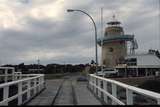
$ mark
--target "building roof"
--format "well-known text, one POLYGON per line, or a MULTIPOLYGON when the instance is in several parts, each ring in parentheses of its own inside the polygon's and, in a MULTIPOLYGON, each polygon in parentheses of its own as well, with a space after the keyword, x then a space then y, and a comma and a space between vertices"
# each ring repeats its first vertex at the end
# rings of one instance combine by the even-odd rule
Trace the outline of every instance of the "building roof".
POLYGON ((131 58, 136 58, 137 60, 137 66, 160 66, 160 60, 156 55, 152 54, 137 54, 133 55, 130 55, 126 56, 126 59, 131 58))

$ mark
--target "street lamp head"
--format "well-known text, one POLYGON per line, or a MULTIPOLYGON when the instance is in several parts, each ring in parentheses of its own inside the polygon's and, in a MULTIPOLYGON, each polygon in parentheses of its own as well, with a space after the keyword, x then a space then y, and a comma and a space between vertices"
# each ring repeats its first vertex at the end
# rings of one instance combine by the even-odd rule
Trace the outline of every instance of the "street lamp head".
POLYGON ((75 10, 71 9, 67 9, 67 12, 73 12, 75 10))

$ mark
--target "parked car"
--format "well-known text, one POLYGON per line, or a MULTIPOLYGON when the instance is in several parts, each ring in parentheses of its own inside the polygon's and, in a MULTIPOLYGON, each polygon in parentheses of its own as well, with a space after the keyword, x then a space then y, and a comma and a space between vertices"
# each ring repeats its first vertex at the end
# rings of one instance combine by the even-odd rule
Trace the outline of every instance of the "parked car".
MULTIPOLYGON (((102 72, 102 70, 97 72, 98 77, 99 76, 103 76, 108 77, 115 75, 113 76, 116 76, 118 72, 119 71, 113 68, 104 68, 102 72)), ((96 74, 95 72, 94 74, 96 74)))

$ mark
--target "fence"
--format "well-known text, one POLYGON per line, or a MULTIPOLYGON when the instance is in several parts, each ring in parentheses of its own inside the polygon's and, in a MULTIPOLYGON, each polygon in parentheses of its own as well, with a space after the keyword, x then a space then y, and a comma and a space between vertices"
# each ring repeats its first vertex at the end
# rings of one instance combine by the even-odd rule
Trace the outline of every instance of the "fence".
POLYGON ((92 91, 96 95, 103 101, 107 104, 118 105, 127 105, 142 104, 156 104, 160 105, 160 94, 155 92, 150 91, 139 88, 125 84, 117 81, 105 78, 97 76, 93 74, 90 74, 89 77, 89 87, 92 91), (136 103, 139 101, 141 103, 136 103))
MULTIPOLYGON (((6 79, 5 79, 5 83, 0 84, 0 105, 20 105, 24 104, 32 98, 43 89, 45 88, 44 81, 44 74, 27 74, 15 73, 15 74, 13 79, 13 75, 11 75, 12 77, 12 81, 8 82, 6 82, 8 80, 6 79)), ((1 75, 2 78, 4 76, 6 78, 6 75, 1 75)), ((7 77, 9 76, 8 74, 7 77)))

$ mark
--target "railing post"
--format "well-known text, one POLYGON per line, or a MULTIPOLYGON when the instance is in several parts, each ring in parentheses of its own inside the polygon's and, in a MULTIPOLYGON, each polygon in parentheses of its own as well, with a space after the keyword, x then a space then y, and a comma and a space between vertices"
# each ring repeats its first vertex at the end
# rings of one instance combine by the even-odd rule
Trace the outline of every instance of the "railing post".
POLYGON ((21 73, 18 75, 20 80, 21 78, 22 80, 22 74, 21 73))
MULTIPOLYGON (((113 82, 112 85, 112 95, 117 98, 117 87, 113 82)), ((112 104, 115 105, 116 103, 116 102, 112 100, 112 104)))
POLYGON ((41 91, 42 87, 42 77, 39 77, 39 85, 40 83, 39 88, 41 91))
POLYGON ((43 77, 39 77, 39 92, 42 88, 42 84, 43 86, 41 79, 43 77))
MULTIPOLYGON (((100 86, 102 90, 104 87, 103 80, 101 80, 100 83, 101 86, 100 86)), ((102 91, 101 92, 101 97, 104 101, 104 95, 102 91)))
MULTIPOLYGON (((96 77, 94 77, 94 84, 95 86, 96 84, 96 77)), ((94 91, 96 95, 96 90, 98 89, 94 86, 94 91)))
POLYGON ((34 79, 34 94, 38 93, 36 91, 37 85, 36 81, 38 80, 34 79))
POLYGON ((27 82, 27 91, 28 89, 27 95, 27 99, 30 99, 31 96, 30 93, 31 90, 30 89, 31 85, 30 87, 31 81, 29 79, 27 82))
POLYGON ((15 79, 15 72, 13 68, 12 70, 12 81, 16 80, 15 79))
POLYGON ((93 91, 95 94, 95 85, 94 87, 95 83, 95 77, 92 78, 93 80, 92 84, 93 83, 92 87, 93 85, 93 91))
POLYGON ((5 69, 5 79, 4 77, 5 81, 4 79, 5 83, 8 81, 8 69, 5 69))
POLYGON ((158 99, 157 100, 157 105, 160 105, 160 98, 158 99))
MULTIPOLYGON (((90 83, 94 84, 94 77, 92 77, 92 82, 90 83)), ((92 91, 94 91, 94 87, 95 86, 91 85, 92 91)))
MULTIPOLYGON (((107 81, 103 80, 103 87, 106 92, 108 92, 107 87, 107 81)), ((104 97, 104 102, 105 100, 106 104, 108 103, 108 99, 106 94, 103 93, 104 97)))
POLYGON ((22 103, 22 82, 18 83, 18 105, 21 105, 22 103))
POLYGON ((44 84, 42 84, 43 82, 43 75, 40 80, 41 80, 41 89, 44 88, 44 84))
POLYGON ((41 89, 40 83, 41 85, 40 77, 38 77, 38 93, 41 89))
POLYGON ((132 91, 128 89, 126 89, 126 95, 127 101, 127 105, 133 105, 133 91, 132 91))
POLYGON ((136 75, 138 78, 139 74, 138 69, 136 67, 136 75))
MULTIPOLYGON (((3 88, 3 100, 7 99, 9 94, 9 86, 7 86, 3 88)), ((7 101, 2 105, 8 105, 8 101, 7 101)))
POLYGON ((44 81, 44 76, 41 76, 41 83, 43 83, 41 87, 42 88, 46 87, 45 86, 44 81))
POLYGON ((90 84, 91 82, 92 84, 92 77, 89 77, 89 74, 88 76, 89 80, 88 78, 88 85, 87 83, 88 88, 92 90, 92 88, 90 84))
POLYGON ((90 88, 89 82, 91 82, 91 77, 87 75, 86 77, 88 81, 87 82, 87 87, 90 88))
MULTIPOLYGON (((31 94, 31 90, 30 90, 33 83, 33 88, 34 86, 33 91, 34 93, 32 95, 34 95, 42 89, 44 85, 43 83, 44 81, 44 75, 34 75, 31 77, 35 76, 34 78, 30 78, 20 81, 14 82, 10 84, 7 83, 4 85, 2 83, 1 87, 3 92, 2 101, 0 101, 0 105, 6 105, 10 104, 10 102, 16 99, 17 103, 17 105, 22 105, 24 103, 22 97, 23 99, 23 83, 26 82, 27 82, 27 88, 26 92, 27 96, 27 100, 29 100, 31 98, 31 94), (10 85, 11 87, 12 85, 16 85, 18 87, 17 91, 19 92, 15 94, 17 95, 9 96, 10 92, 9 94, 10 85), (31 83, 32 81, 32 85, 31 83)), ((17 75, 21 76, 21 74, 17 73, 14 74, 17 75)), ((5 68, 5 73, 7 76, 7 71, 5 68)), ((6 83, 7 82, 8 79, 6 79, 6 83)))
POLYGON ((89 88, 92 90, 92 86, 89 84, 92 83, 92 76, 91 78, 89 74, 88 76, 89 80, 88 78, 88 85, 87 83, 88 87, 89 88))
POLYGON ((44 82, 44 76, 42 76, 42 82, 44 82))
MULTIPOLYGON (((101 83, 100 79, 97 79, 98 83, 97 81, 97 85, 100 89, 101 87, 101 83)), ((101 98, 101 92, 98 88, 98 94, 97 92, 98 96, 99 97, 101 98)))
POLYGON ((41 87, 42 88, 46 87, 45 86, 44 81, 44 76, 39 77, 41 78, 41 83, 43 83, 41 87))
POLYGON ((92 80, 91 84, 92 82, 91 86, 92 88, 92 92, 94 92, 94 86, 92 84, 95 84, 94 83, 94 77, 92 77, 92 80))
POLYGON ((14 73, 14 80, 17 80, 17 73, 14 73))

